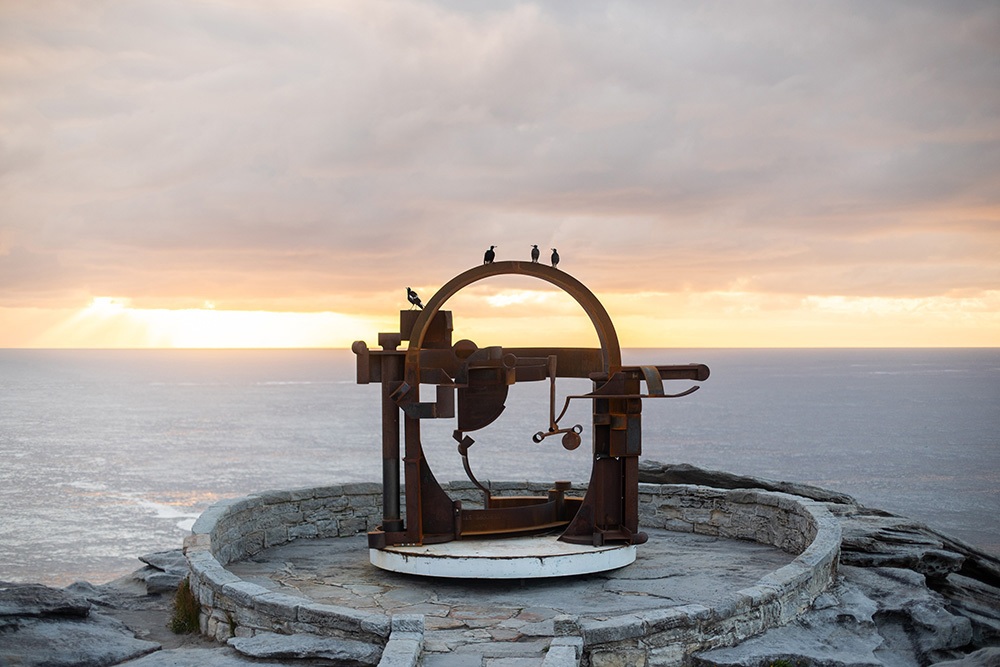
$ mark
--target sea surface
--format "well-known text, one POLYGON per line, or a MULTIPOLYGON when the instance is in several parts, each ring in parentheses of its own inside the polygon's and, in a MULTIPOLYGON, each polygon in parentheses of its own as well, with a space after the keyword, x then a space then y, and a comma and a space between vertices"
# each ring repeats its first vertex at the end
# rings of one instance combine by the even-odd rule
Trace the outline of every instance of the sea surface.
MULTIPOLYGON (((196 516, 216 500, 263 491, 357 481, 381 481, 379 386, 355 384, 354 354, 345 350, 0 350, 0 580, 65 585, 77 580, 104 582, 141 567, 137 555, 179 547, 196 516)), ((818 485, 850 494, 863 503, 908 516, 1000 556, 1000 348, 983 349, 635 349, 624 351, 626 363, 672 364, 707 363, 712 376, 689 397, 643 401, 643 458, 818 485)), ((566 452, 555 437, 536 445, 530 435, 549 426, 548 383, 524 383, 512 386, 505 412, 495 424, 475 433, 469 459, 479 479, 587 481, 590 469, 588 401, 574 401, 563 425, 581 423, 585 446, 566 452)), ((451 435, 454 420, 441 420, 423 428, 424 446, 432 469, 441 481, 466 478, 451 435)), ((565 395, 589 390, 587 381, 558 381, 557 412, 565 395)), ((695 383, 671 381, 667 391, 680 391, 695 383)))

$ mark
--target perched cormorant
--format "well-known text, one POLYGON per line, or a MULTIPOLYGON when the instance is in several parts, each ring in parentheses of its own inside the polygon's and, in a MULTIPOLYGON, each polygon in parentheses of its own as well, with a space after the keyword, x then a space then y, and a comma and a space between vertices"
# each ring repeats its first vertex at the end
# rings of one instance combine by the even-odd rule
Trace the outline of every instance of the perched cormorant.
POLYGON ((553 247, 551 258, 551 264, 553 268, 557 267, 560 259, 557 250, 553 247))
POLYGON ((534 264, 538 262, 540 256, 540 252, 537 245, 532 245, 531 256, 531 260, 534 264))
POLYGON ((417 307, 421 309, 423 308, 421 301, 417 293, 409 287, 406 287, 408 300, 412 305, 417 307))
POLYGON ((484 257, 484 264, 490 264, 495 260, 495 255, 494 248, 498 246, 491 245, 489 250, 486 251, 484 257))

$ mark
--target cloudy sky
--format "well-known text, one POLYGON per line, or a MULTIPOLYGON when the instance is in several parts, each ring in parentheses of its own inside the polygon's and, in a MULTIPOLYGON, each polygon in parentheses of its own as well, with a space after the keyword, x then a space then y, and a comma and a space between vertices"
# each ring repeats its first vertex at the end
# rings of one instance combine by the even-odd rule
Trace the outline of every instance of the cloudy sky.
MULTIPOLYGON (((0 8, 0 347, 344 345, 392 329, 409 285, 426 298, 454 275, 481 262, 485 247, 496 244, 499 259, 527 259, 531 244, 560 249, 562 268, 588 285, 605 303, 626 346, 764 346, 1000 345, 1000 3, 987 2, 519 2, 260 0, 13 0, 0 8)), ((573 344, 583 314, 545 284, 497 278, 470 288, 448 305, 480 344, 520 344, 539 331, 573 344), (516 340, 480 341, 502 329, 516 340)))

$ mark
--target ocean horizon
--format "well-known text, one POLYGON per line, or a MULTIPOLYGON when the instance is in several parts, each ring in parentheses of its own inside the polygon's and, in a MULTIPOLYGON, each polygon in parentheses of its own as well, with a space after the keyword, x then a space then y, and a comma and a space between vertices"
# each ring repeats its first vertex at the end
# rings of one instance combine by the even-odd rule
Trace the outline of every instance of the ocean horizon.
MULTIPOLYGON (((70 350, 0 349, 0 580, 65 585, 77 580, 104 582, 139 568, 139 554, 178 548, 196 517, 215 501, 266 490, 362 481, 381 482, 379 386, 355 384, 355 356, 348 350, 70 350)), ((853 495, 860 503, 905 516, 1000 556, 1000 348, 892 348, 686 349, 624 349, 625 363, 673 364, 706 363, 712 376, 688 397, 643 402, 643 458, 772 479, 807 483, 853 495)), ((472 434, 471 464, 480 480, 588 481, 590 468, 588 403, 576 400, 564 421, 583 425, 584 446, 570 452, 553 442, 533 443, 530 435, 548 426, 548 384, 528 383, 512 387, 505 412, 494 425, 472 434)), ((435 475, 442 481, 466 479, 451 433, 454 420, 440 420, 423 428, 424 449, 435 475)), ((559 380, 556 398, 590 389, 586 381, 559 380)), ((681 391, 694 382, 672 381, 667 391, 681 391)))

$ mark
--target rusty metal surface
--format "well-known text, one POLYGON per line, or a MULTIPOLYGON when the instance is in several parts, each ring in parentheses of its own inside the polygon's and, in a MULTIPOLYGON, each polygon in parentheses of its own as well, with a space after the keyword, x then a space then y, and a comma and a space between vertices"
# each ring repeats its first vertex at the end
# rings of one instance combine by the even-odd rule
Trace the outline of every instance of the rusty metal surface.
POLYGON ((675 394, 664 391, 664 380, 704 381, 710 373, 704 364, 623 366, 617 334, 607 311, 591 291, 567 273, 537 262, 491 261, 484 264, 457 275, 424 303, 407 287, 411 310, 400 310, 400 332, 379 334, 380 350, 371 350, 362 340, 354 343, 358 383, 380 382, 382 387, 383 524, 369 535, 369 544, 375 548, 398 544, 420 544, 462 539, 506 536, 560 529, 564 541, 598 545, 608 542, 643 543, 646 537, 638 528, 638 458, 641 454, 641 411, 644 398, 676 398, 694 392, 697 385, 675 394), (588 491, 582 499, 564 496, 569 483, 557 482, 546 496, 512 499, 494 497, 475 477, 468 452, 475 441, 466 434, 490 425, 504 410, 509 390, 519 382, 550 382, 549 423, 546 430, 536 432, 532 439, 541 446, 552 436, 569 450, 582 444, 583 424, 560 424, 571 400, 591 400, 593 465, 588 491), (587 314, 598 336, 601 348, 481 347, 466 339, 452 343, 452 314, 442 306, 460 290, 479 281, 499 275, 532 276, 556 286, 574 298, 587 314), (421 420, 456 418, 454 437, 468 477, 484 494, 483 509, 464 508, 441 488, 422 453, 421 420), (590 378, 594 387, 590 393, 566 397, 561 413, 556 414, 556 378, 590 378), (421 400, 420 384, 435 386, 433 401, 421 400), (401 506, 400 474, 406 483, 405 515, 401 506))

